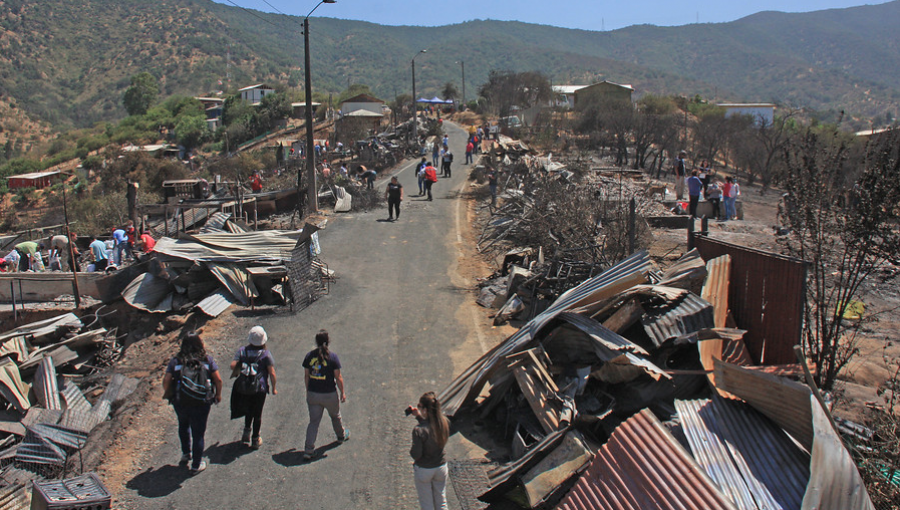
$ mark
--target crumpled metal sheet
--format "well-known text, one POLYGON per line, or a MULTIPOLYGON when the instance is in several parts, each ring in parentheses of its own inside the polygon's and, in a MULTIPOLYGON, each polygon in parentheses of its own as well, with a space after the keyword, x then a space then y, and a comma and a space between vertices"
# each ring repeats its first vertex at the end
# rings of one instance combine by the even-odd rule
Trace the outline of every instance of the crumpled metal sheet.
POLYGON ((172 307, 173 296, 171 287, 168 281, 161 278, 156 277, 149 273, 143 273, 134 279, 126 288, 121 295, 127 303, 135 308, 152 313, 164 313, 170 311, 172 307))
POLYGON ((79 388, 75 384, 69 383, 60 393, 62 400, 67 410, 75 410, 88 412, 93 408, 87 400, 79 388))
POLYGON ((558 506, 558 510, 588 510, 613 508, 619 510, 669 509, 674 510, 732 510, 736 508, 723 494, 683 447, 649 410, 645 409, 618 426, 608 441, 598 452, 591 464, 558 506))
POLYGON ((694 249, 684 255, 664 272, 658 285, 670 287, 674 287, 694 291, 699 290, 703 284, 708 274, 707 268, 698 250, 694 249))
POLYGON ((11 338, 22 336, 29 337, 39 337, 53 333, 62 327, 70 327, 80 329, 83 325, 80 319, 73 313, 68 313, 48 319, 24 325, 0 335, 0 344, 11 338))
POLYGON ((804 451, 778 426, 745 403, 717 398, 676 402, 676 408, 693 456, 720 488, 739 508, 748 510, 769 509, 799 510, 809 479, 810 455, 804 451))
POLYGON ((644 304, 645 313, 641 320, 645 331, 657 347, 671 339, 686 336, 701 330, 715 327, 712 305, 693 294, 687 294, 676 304, 667 303, 659 306, 644 304))
POLYGON ((215 213, 209 218, 204 226, 200 231, 201 234, 217 232, 224 232, 225 223, 233 216, 229 213, 220 211, 215 213))
POLYGON ((235 264, 217 263, 206 263, 212 273, 232 295, 239 302, 245 306, 249 306, 255 298, 259 297, 259 292, 255 285, 251 276, 246 269, 235 264))
POLYGON ((439 399, 444 405, 444 413, 452 417, 467 400, 479 392, 492 373, 496 365, 507 356, 525 349, 539 331, 561 312, 586 306, 591 303, 609 298, 629 288, 646 282, 651 267, 647 252, 641 251, 620 262, 601 274, 585 281, 564 293, 546 310, 534 318, 503 342, 493 348, 457 377, 439 394, 439 399))
POLYGON ((235 234, 225 232, 190 235, 183 234, 178 240, 164 237, 157 242, 154 251, 161 255, 187 260, 201 262, 246 263, 252 262, 278 264, 290 260, 290 253, 297 241, 302 235, 302 231, 285 231, 274 230, 270 231, 247 232, 235 234))
POLYGON ((28 396, 31 386, 22 381, 18 366, 9 356, 0 358, 0 395, 11 404, 20 412, 25 412, 32 406, 28 396))
POLYGON ((65 465, 69 453, 73 452, 83 447, 89 435, 85 432, 49 424, 37 424, 28 427, 24 439, 17 449, 15 458, 18 467, 27 467, 31 465, 49 465, 61 467, 65 465))
POLYGON ((230 293, 221 289, 214 292, 199 302, 195 306, 205 314, 211 317, 216 317, 233 305, 233 303, 230 298, 230 293))
POLYGON ((52 357, 44 356, 41 361, 38 370, 35 375, 33 388, 38 401, 44 408, 51 410, 62 410, 61 400, 60 402, 56 370, 52 357))

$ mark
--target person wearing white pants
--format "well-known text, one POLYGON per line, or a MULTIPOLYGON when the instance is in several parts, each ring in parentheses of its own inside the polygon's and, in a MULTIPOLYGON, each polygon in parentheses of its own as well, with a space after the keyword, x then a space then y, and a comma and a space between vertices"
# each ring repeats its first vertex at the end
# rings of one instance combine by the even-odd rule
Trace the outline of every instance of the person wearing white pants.
POLYGON ((421 395, 417 406, 408 408, 407 413, 415 416, 419 422, 412 432, 412 445, 410 454, 414 461, 415 482, 420 506, 423 510, 447 510, 446 489, 448 470, 444 453, 444 448, 449 437, 449 420, 442 414, 440 404, 433 391, 421 395))

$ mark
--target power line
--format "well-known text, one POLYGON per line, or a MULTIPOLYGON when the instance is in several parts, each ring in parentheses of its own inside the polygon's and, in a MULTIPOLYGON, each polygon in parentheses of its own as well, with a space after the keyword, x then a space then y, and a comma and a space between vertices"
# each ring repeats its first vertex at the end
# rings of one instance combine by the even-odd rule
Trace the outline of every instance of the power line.
POLYGON ((236 3, 231 0, 225 0, 229 3, 237 7, 260 20, 265 22, 277 28, 284 30, 290 30, 285 27, 275 23, 271 21, 236 3))

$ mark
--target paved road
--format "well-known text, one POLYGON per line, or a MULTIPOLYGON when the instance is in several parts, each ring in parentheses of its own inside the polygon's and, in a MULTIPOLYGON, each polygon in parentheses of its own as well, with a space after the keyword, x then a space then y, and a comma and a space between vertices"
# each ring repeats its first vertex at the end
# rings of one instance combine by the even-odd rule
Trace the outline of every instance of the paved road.
MULTIPOLYGON (((456 126, 445 124, 456 160, 452 179, 442 179, 435 185, 433 203, 418 197, 412 161, 396 170, 406 193, 399 222, 384 222, 387 210, 332 216, 328 228, 321 233, 322 258, 340 277, 329 294, 299 314, 240 319, 239 330, 242 335, 257 322, 267 329, 277 368, 279 395, 269 397, 263 417, 263 447, 253 452, 239 443, 244 420, 228 421, 227 404, 213 409, 207 434, 208 470, 192 478, 176 465, 180 455, 174 424, 167 424, 167 444, 151 456, 151 466, 128 483, 122 495, 135 508, 201 508, 418 509, 408 453, 413 420, 404 416, 404 408, 426 390, 441 390, 455 373, 450 359, 462 349, 469 330, 457 317, 470 289, 453 285, 460 210, 457 192, 465 183, 464 149, 465 132, 456 126), (341 358, 349 397, 342 412, 353 436, 349 442, 337 445, 326 416, 322 421, 317 446, 326 450, 324 457, 308 464, 302 461, 303 440, 307 419, 301 362, 306 352, 314 347, 314 334, 321 327, 330 331, 333 349, 341 358)), ((460 507, 449 489, 450 508, 460 507)), ((242 337, 231 342, 237 348, 242 337)))

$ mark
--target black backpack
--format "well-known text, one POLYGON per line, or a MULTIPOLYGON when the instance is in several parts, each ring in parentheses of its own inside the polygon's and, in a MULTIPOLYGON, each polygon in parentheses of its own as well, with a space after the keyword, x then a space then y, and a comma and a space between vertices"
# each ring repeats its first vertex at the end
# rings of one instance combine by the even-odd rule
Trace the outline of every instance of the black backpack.
POLYGON ((180 373, 178 398, 180 403, 191 405, 207 404, 213 401, 215 396, 213 387, 209 378, 207 361, 201 357, 182 361, 182 367, 180 373))
POLYGON ((267 351, 263 349, 259 351, 255 359, 251 362, 249 358, 245 358, 246 350, 242 350, 240 357, 241 367, 241 372, 235 381, 233 390, 239 394, 246 395, 253 395, 266 392, 264 381, 264 373, 259 370, 259 362, 267 351))

